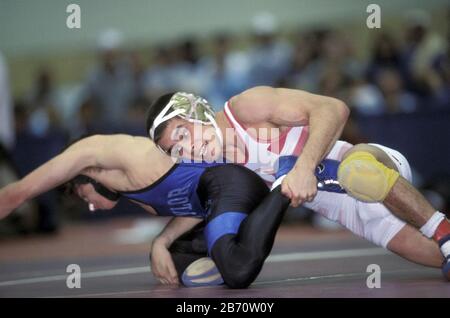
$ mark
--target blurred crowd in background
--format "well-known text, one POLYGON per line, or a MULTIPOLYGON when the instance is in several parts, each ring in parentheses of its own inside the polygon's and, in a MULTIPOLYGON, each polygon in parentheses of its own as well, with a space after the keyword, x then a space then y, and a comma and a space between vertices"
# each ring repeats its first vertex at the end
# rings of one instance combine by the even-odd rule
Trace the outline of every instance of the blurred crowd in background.
MULTIPOLYGON (((0 155, 1 186, 27 173, 59 152, 69 140, 85 134, 102 133, 125 133, 146 136, 144 121, 146 109, 153 99, 166 92, 182 90, 196 93, 206 97, 218 112, 230 97, 248 88, 260 85, 300 89, 341 99, 351 108, 352 114, 342 138, 352 143, 369 142, 369 137, 362 132, 360 118, 378 118, 385 115, 441 113, 448 117, 450 109, 450 34, 437 33, 430 28, 431 17, 423 11, 417 11, 406 19, 401 32, 393 33, 388 29, 378 30, 364 59, 355 55, 353 39, 346 33, 336 29, 320 28, 292 32, 288 35, 280 33, 278 22, 269 14, 261 14, 253 20, 253 34, 248 35, 247 45, 237 45, 237 35, 225 32, 200 41, 195 36, 171 43, 162 43, 146 53, 148 58, 126 48, 120 30, 110 29, 98 35, 98 59, 96 65, 89 70, 71 102, 59 91, 50 67, 43 66, 37 73, 33 85, 25 96, 13 99, 9 91, 6 62, 0 58, 0 103, 12 105, 7 112, 6 107, 0 107, 0 131, 3 144, 0 155)), ((54 232, 59 224, 57 210, 74 204, 61 199, 61 191, 53 191, 41 196, 22 209, 38 210, 37 227, 40 232, 54 232)), ((421 176, 418 171, 418 185, 439 209, 448 209, 450 205, 450 187, 448 178, 430 180, 430 176, 421 176)), ((19 211, 9 222, 18 224, 22 222, 19 211)), ((26 231, 23 223, 18 229, 26 231)))

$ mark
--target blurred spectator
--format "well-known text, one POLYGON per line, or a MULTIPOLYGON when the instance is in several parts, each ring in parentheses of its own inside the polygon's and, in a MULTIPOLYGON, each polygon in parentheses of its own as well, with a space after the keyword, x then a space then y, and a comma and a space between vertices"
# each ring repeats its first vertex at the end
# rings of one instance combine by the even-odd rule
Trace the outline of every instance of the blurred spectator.
POLYGON ((358 114, 367 115, 377 115, 381 114, 385 112, 383 101, 384 98, 381 92, 377 86, 371 83, 364 80, 365 79, 355 80, 350 90, 349 104, 358 114))
POLYGON ((93 99, 88 97, 82 101, 76 114, 76 122, 72 129, 72 138, 76 139, 84 135, 92 135, 97 133, 101 133, 107 130, 107 127, 103 127, 99 122, 98 117, 102 115, 99 112, 99 107, 96 106, 93 99))
POLYGON ((337 31, 329 31, 324 36, 321 47, 322 51, 319 60, 321 71, 326 72, 331 67, 338 68, 345 78, 352 79, 361 77, 363 68, 362 65, 354 53, 354 49, 353 44, 349 36, 337 31))
POLYGON ((370 82, 374 83, 377 75, 379 71, 386 68, 390 68, 398 70, 402 75, 404 71, 401 68, 401 55, 400 48, 398 45, 398 41, 396 41, 390 33, 384 32, 379 35, 375 39, 374 44, 372 50, 372 55, 369 61, 367 72, 367 77, 370 82))
POLYGON ((30 113, 28 125, 31 133, 39 137, 42 137, 46 135, 51 127, 60 127, 60 119, 58 113, 58 105, 56 99, 53 77, 49 69, 42 67, 38 72, 33 86, 28 98, 28 104, 30 113))
POLYGON ((9 77, 7 65, 0 51, 0 142, 4 147, 9 148, 13 146, 15 138, 14 129, 14 123, 13 110, 10 96, 9 77))
POLYGON ((334 66, 334 67, 330 65, 322 74, 321 72, 321 77, 319 83, 319 94, 334 97, 346 101, 348 100, 347 95, 348 95, 349 79, 344 73, 338 66, 334 66))
POLYGON ((122 34, 115 30, 108 30, 101 34, 98 41, 99 51, 99 61, 97 66, 89 74, 85 89, 85 96, 91 97, 99 108, 101 115, 97 119, 100 123, 113 127, 124 118, 128 106, 135 97, 136 92, 135 83, 133 79, 133 72, 129 62, 123 56, 120 50, 122 39, 122 34))
MULTIPOLYGON (((67 138, 66 133, 56 126, 50 125, 45 125, 45 131, 41 135, 42 121, 35 127, 30 123, 32 116, 36 116, 36 111, 31 111, 31 107, 22 101, 17 101, 14 106, 16 123, 15 121, 17 139, 14 147, 11 152, 11 158, 14 163, 19 178, 24 176, 59 153, 64 146, 67 138)), ((53 233, 58 230, 59 223, 58 206, 58 199, 57 192, 53 190, 37 197, 35 200, 38 208, 37 231, 45 233, 53 233)), ((40 119, 45 118, 43 115, 40 119)))
POLYGON ((33 109, 37 109, 53 107, 56 103, 55 98, 54 83, 53 76, 50 70, 46 67, 41 67, 37 73, 36 78, 29 97, 29 101, 30 105, 33 109))
POLYGON ((140 54, 136 51, 130 51, 129 55, 133 77, 134 85, 135 92, 133 94, 135 98, 141 98, 145 96, 145 82, 144 82, 146 67, 142 58, 140 54))
POLYGON ((429 68, 425 74, 425 79, 427 83, 428 87, 432 93, 432 98, 428 101, 433 107, 434 109, 441 108, 445 108, 450 109, 450 46, 448 46, 446 52, 437 56, 434 60, 431 68, 429 68))
POLYGON ((405 90, 404 87, 401 76, 400 76, 399 72, 394 69, 385 68, 377 73, 376 82, 383 96, 382 107, 385 113, 406 113, 415 111, 417 108, 417 98, 411 93, 405 90))
MULTIPOLYGON (((11 234, 11 230, 13 233, 26 234, 34 229, 36 207, 34 201, 27 201, 18 208, 4 220, 0 220, 0 233, 5 232, 11 234)), ((19 180, 18 174, 5 148, 0 143, 0 188, 19 180)))
POLYGON ((254 45, 249 49, 250 75, 250 86, 265 85, 274 85, 288 74, 292 52, 292 48, 290 44, 278 38, 276 35, 279 32, 278 27, 278 23, 273 15, 267 12, 263 12, 253 17, 252 22, 254 37, 254 45))
POLYGON ((128 134, 142 136, 147 136, 146 128, 145 127, 145 123, 142 119, 146 117, 146 112, 151 102, 144 98, 138 98, 133 101, 128 109, 124 122, 122 130, 128 134))
POLYGON ((170 91, 174 91, 176 87, 172 73, 173 73, 173 67, 174 59, 173 52, 169 47, 161 46, 156 48, 154 54, 151 66, 145 73, 144 78, 144 85, 145 95, 148 99, 153 100, 159 96, 170 91))
POLYGON ((14 123, 15 131, 15 135, 20 135, 25 133, 28 129, 28 123, 30 111, 26 104, 23 100, 17 99, 19 100, 15 100, 14 105, 14 117, 15 121, 14 123))
POLYGON ((431 18, 428 13, 422 10, 413 10, 406 13, 406 43, 402 57, 406 72, 406 83, 408 88, 424 97, 428 97, 431 93, 427 75, 436 57, 444 53, 448 44, 443 39, 440 35, 430 31, 431 18))
POLYGON ((204 95, 217 111, 221 109, 226 101, 231 97, 239 93, 248 86, 248 62, 245 53, 238 51, 232 51, 230 47, 232 39, 228 34, 220 34, 215 36, 212 42, 213 48, 213 52, 212 56, 203 57, 200 63, 201 75, 204 80, 205 86, 204 91, 204 95))
POLYGON ((200 58, 198 41, 194 38, 187 38, 175 46, 175 62, 173 66, 172 73, 174 83, 177 90, 182 90, 196 92, 199 94, 203 93, 205 89, 205 78, 202 77, 201 70, 199 64, 200 58))
POLYGON ((312 63, 317 56, 315 52, 316 39, 312 33, 304 35, 297 35, 290 66, 286 77, 279 82, 280 86, 285 86, 305 90, 311 92, 317 92, 318 88, 318 73, 315 68, 316 64, 312 63))
POLYGON ((342 98, 348 93, 340 90, 347 90, 350 80, 359 79, 362 74, 362 64, 354 55, 353 45, 349 39, 340 33, 336 31, 324 29, 318 29, 296 37, 297 41, 291 62, 290 74, 288 78, 291 87, 305 90, 316 93, 327 94, 327 92, 332 96, 342 98))

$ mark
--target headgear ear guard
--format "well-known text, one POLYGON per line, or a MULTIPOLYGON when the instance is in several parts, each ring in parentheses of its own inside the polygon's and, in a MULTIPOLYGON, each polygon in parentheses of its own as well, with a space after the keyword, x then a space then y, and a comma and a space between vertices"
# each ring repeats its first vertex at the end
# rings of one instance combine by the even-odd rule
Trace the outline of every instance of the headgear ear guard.
POLYGON ((114 192, 110 190, 100 183, 93 179, 85 175, 80 175, 74 178, 74 183, 77 184, 92 184, 96 192, 104 197, 109 200, 114 202, 119 200, 120 196, 120 194, 116 192, 114 192))
POLYGON ((215 120, 215 113, 207 100, 199 96, 190 93, 182 92, 177 92, 172 97, 168 103, 158 115, 155 119, 149 131, 150 139, 154 139, 155 131, 160 124, 177 116, 190 122, 195 123, 199 123, 208 125, 212 125, 215 129, 219 139, 220 143, 223 143, 223 138, 222 133, 215 120))

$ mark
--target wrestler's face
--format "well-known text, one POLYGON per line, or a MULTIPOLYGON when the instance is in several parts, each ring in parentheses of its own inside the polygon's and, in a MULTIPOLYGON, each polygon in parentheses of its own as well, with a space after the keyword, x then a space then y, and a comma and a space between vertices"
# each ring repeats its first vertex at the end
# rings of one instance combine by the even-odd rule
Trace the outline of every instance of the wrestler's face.
POLYGON ((101 195, 97 193, 92 184, 88 183, 87 184, 83 184, 75 186, 75 191, 78 196, 83 200, 89 204, 93 204, 93 211, 98 210, 109 210, 115 207, 118 201, 113 201, 109 200, 101 195))
POLYGON ((210 162, 216 161, 217 159, 221 158, 222 152, 222 145, 216 131, 212 125, 206 125, 198 123, 192 123, 179 118, 175 118, 169 121, 158 143, 159 146, 170 155, 177 158, 181 157, 192 160, 200 160, 210 162))

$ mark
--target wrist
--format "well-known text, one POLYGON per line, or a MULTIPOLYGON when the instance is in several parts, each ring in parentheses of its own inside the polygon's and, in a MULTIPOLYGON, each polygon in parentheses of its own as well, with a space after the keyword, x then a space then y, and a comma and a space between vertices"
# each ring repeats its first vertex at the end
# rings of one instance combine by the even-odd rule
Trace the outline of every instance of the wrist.
POLYGON ((162 246, 166 248, 169 248, 172 242, 168 237, 164 236, 157 236, 153 241, 153 246, 162 246))
POLYGON ((317 165, 312 161, 306 160, 298 160, 294 166, 294 170, 297 171, 305 171, 314 172, 317 165))

